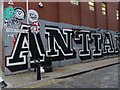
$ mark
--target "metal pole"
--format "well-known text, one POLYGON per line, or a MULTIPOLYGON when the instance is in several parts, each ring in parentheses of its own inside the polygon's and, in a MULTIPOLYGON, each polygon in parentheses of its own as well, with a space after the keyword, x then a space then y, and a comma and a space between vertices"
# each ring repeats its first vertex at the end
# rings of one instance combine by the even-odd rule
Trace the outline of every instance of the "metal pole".
POLYGON ((39 60, 38 59, 37 66, 37 80, 41 80, 41 69, 40 71, 41 67, 40 69, 41 65, 39 60))
POLYGON ((0 61, 0 65, 2 65, 0 66, 0 78, 1 80, 0 80, 0 83, 2 85, 2 87, 0 87, 0 90, 1 88, 5 88, 8 85, 4 82, 4 80, 2 80, 2 76, 4 73, 3 72, 5 72, 5 65, 4 64, 5 62, 4 62, 4 37, 3 36, 4 36, 4 34, 5 33, 3 29, 4 29, 4 0, 1 0, 1 5, 0 8, 1 10, 0 10, 1 14, 0 14, 0 21, 2 22, 0 23, 0 33, 1 35, 0 35, 0 38, 1 40, 0 40, 0 44, 2 44, 2 45, 0 45, 0 48, 3 48, 3 49, 1 49, 0 53, 1 52, 0 56, 2 60, 0 61), (4 67, 4 68, 1 68, 4 67), (4 71, 3 70, 4 69, 4 71), (3 39, 2 38, 3 38, 3 39), (1 82, 2 81, 2 82, 1 82))
MULTIPOLYGON (((29 28, 28 31, 28 55, 27 59, 28 63, 28 71, 31 71, 31 67, 30 58, 30 52, 29 39, 29 28)), ((29 24, 28 15, 29 6, 28 8, 29 0, 26 0, 26 5, 27 17, 27 24, 29 24)))
POLYGON ((1 52, 2 62, 1 62, 1 65, 3 66, 1 67, 2 72, 5 72, 5 66, 4 63, 5 63, 5 60, 4 60, 4 37, 3 37, 5 32, 3 29, 4 29, 4 0, 1 1, 2 3, 1 7, 2 9, 1 9, 2 11, 1 11, 1 33, 2 35, 1 35, 1 38, 2 40, 1 40, 1 43, 2 44, 0 48, 2 47, 3 49, 0 51, 1 52), (4 67, 3 69, 2 67, 4 67), (2 39, 3 38, 3 39, 2 39))
POLYGON ((119 17, 118 22, 119 26, 118 27, 118 32, 120 32, 120 0, 118 3, 118 13, 119 17))
POLYGON ((36 59, 34 59, 34 72, 36 72, 37 64, 36 59))
POLYGON ((27 24, 29 24, 28 15, 28 11, 29 9, 28 4, 29 0, 26 0, 26 4, 27 14, 27 24))
MULTIPOLYGON (((120 30, 120 2, 119 0, 118 5, 119 16, 118 25, 119 25, 118 28, 119 26, 118 31, 118 36, 119 38, 120 30)), ((119 57, 120 55, 120 37, 119 39, 119 57)))

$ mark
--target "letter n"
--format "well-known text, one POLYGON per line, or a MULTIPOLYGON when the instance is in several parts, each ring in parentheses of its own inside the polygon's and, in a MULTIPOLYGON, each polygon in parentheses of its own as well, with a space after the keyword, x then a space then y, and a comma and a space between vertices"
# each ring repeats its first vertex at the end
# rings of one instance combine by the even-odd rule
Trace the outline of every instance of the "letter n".
POLYGON ((61 32, 59 28, 57 27, 46 26, 45 28, 46 30, 46 37, 48 41, 48 50, 46 51, 46 55, 49 57, 55 57, 60 55, 60 53, 61 51, 63 55, 66 56, 72 56, 73 55, 72 42, 71 38, 73 34, 72 30, 70 29, 63 29, 63 35, 61 32))

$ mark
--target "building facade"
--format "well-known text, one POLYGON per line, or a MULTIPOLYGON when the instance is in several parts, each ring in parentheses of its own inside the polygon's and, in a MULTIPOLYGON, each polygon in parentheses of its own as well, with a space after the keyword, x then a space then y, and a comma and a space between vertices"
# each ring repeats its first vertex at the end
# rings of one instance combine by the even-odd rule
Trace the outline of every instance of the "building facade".
MULTIPOLYGON (((55 22, 59 22, 71 24, 81 26, 87 26, 93 28, 99 28, 111 30, 116 31, 118 31, 119 27, 118 20, 116 19, 116 15, 118 8, 119 10, 118 4, 120 3, 116 2, 95 2, 93 8, 94 6, 94 11, 92 10, 90 10, 89 6, 90 6, 88 2, 79 2, 78 6, 69 2, 43 2, 44 7, 42 8, 41 9, 38 5, 38 2, 29 2, 29 9, 35 9, 38 13, 41 16, 38 18, 45 20, 55 22), (102 9, 106 9, 106 15, 104 15, 102 9), (104 3, 105 4, 105 8, 103 8, 102 4, 104 3)), ((14 5, 11 6, 16 7, 22 7, 25 11, 26 9, 26 2, 22 3, 18 2, 14 2, 14 5)), ((7 2, 5 5, 5 8, 9 6, 9 5, 7 2)))
POLYGON ((119 32, 120 29, 119 8, 120 7, 118 2, 93 2, 93 0, 91 0, 88 2, 52 2, 42 2, 43 6, 38 6, 39 2, 28 2, 28 4, 25 2, 9 2, 11 3, 5 2, 4 5, 4 25, 2 30, 3 36, 3 38, 1 39, 3 50, 0 51, 3 51, 1 55, 2 59, 3 71, 4 69, 5 74, 12 74, 17 72, 26 70, 34 66, 34 60, 38 58, 41 62, 42 66, 44 66, 46 71, 49 71, 50 68, 55 67, 63 66, 72 64, 81 63, 84 61, 89 60, 94 60, 98 58, 102 58, 107 56, 108 55, 112 56, 120 54, 119 53, 119 48, 120 44, 119 43, 120 39, 119 32))

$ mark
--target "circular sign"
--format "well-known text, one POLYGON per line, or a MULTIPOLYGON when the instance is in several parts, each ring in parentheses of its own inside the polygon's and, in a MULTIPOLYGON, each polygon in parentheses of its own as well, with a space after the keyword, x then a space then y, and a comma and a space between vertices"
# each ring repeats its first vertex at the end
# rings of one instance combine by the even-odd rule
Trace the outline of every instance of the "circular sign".
POLYGON ((38 11, 36 11, 32 9, 28 11, 28 15, 29 21, 34 22, 38 21, 39 16, 37 12, 38 11))

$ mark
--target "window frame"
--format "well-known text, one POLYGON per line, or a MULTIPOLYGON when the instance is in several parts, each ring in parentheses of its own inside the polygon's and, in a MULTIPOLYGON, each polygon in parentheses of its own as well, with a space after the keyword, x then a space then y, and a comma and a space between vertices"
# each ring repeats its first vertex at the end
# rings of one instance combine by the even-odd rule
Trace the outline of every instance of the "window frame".
POLYGON ((79 5, 79 0, 70 0, 70 3, 75 5, 79 5))
POLYGON ((89 0, 88 3, 89 6, 89 10, 94 12, 95 10, 95 1, 93 0, 89 0))
POLYGON ((102 11, 102 14, 106 16, 107 14, 107 3, 106 2, 102 2, 101 4, 102 8, 101 7, 102 11))
POLYGON ((118 8, 116 11, 116 19, 119 20, 120 18, 119 17, 120 13, 118 8))

